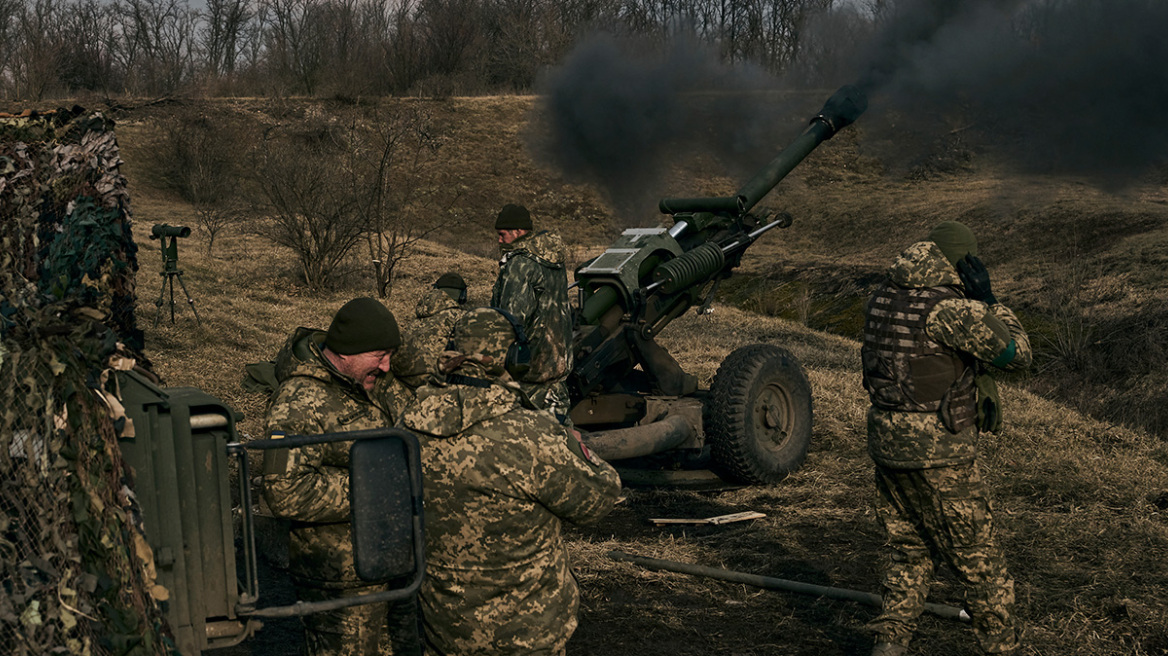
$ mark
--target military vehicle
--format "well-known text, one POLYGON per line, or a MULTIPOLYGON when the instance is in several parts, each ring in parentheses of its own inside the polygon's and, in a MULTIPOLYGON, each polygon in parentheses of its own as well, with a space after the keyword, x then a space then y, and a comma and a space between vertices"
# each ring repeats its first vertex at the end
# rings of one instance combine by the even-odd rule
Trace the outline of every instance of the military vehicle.
POLYGON ((761 484, 777 482, 801 465, 809 448, 813 415, 809 383, 797 359, 782 346, 766 344, 745 345, 726 356, 708 390, 699 390, 697 383, 655 339, 667 325, 693 307, 706 307, 720 284, 738 266, 746 249, 766 231, 791 224, 790 215, 751 214, 753 207, 816 147, 859 117, 866 110, 867 99, 859 88, 846 85, 833 94, 805 130, 731 197, 661 199, 659 211, 672 217, 672 227, 627 229, 610 248, 575 271, 580 297, 579 327, 573 341, 574 366, 568 380, 572 400, 571 417, 592 449, 615 464, 626 482, 708 485, 722 478, 732 483, 761 484))

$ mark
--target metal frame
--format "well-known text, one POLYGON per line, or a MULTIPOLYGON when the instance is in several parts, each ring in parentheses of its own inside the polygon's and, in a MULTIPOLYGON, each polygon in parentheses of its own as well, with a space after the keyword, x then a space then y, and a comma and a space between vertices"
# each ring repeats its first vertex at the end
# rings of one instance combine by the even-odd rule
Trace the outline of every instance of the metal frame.
POLYGON ((414 594, 419 588, 424 577, 424 538, 422 514, 423 491, 420 470, 420 447, 416 436, 406 430, 394 428, 384 428, 315 435, 288 435, 278 439, 268 439, 226 444, 228 454, 237 457, 239 465, 239 478, 247 590, 241 597, 238 615, 251 618, 272 618, 295 617, 357 605, 405 599, 414 594), (248 607, 259 602, 258 565, 252 509, 252 498, 247 451, 294 448, 325 443, 389 438, 399 440, 405 445, 408 460, 415 465, 410 477, 413 506, 413 542, 416 573, 407 587, 393 590, 314 602, 299 601, 293 605, 256 608, 248 607))

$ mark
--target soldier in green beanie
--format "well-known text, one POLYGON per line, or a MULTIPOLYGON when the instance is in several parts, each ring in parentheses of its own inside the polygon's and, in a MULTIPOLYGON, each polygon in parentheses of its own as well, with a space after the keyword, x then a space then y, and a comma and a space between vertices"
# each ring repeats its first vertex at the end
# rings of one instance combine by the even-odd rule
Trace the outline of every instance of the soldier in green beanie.
MULTIPOLYGON (((377 299, 359 298, 346 303, 335 315, 327 331, 298 328, 276 358, 276 377, 280 384, 268 407, 265 429, 273 439, 288 434, 313 434, 393 427, 406 400, 413 396, 389 373, 393 354, 402 342, 395 316, 377 299)), ((372 585, 357 577, 352 549, 348 488, 348 442, 335 442, 294 449, 265 451, 263 496, 273 515, 290 520, 289 567, 300 600, 308 602, 387 590, 388 585, 372 585)), ((308 656, 353 656, 378 653, 380 646, 392 642, 393 654, 421 654, 416 600, 360 605, 304 616, 308 656)))
POLYGON ((1020 630, 1014 614, 1014 588, 994 527, 989 495, 976 461, 979 430, 996 431, 1001 420, 996 388, 982 371, 988 365, 1010 370, 1025 368, 1032 361, 1028 337, 1014 313, 995 298, 972 231, 961 223, 949 221, 938 224, 925 239, 910 246, 892 263, 885 281, 867 302, 862 349, 863 383, 872 403, 867 416, 868 449, 876 469, 876 511, 886 533, 882 613, 870 624, 877 636, 871 656, 898 656, 905 654, 922 610, 936 563, 947 563, 962 582, 975 636, 984 654, 1012 653, 1019 644, 1020 630))
POLYGON ((498 277, 493 288, 490 305, 504 310, 517 318, 523 325, 530 343, 532 359, 530 370, 518 381, 532 400, 540 407, 550 409, 566 423, 570 403, 566 383, 572 364, 571 348, 573 321, 569 302, 565 246, 560 236, 548 230, 534 231, 531 215, 523 205, 506 204, 499 213, 495 225, 501 252, 498 277))

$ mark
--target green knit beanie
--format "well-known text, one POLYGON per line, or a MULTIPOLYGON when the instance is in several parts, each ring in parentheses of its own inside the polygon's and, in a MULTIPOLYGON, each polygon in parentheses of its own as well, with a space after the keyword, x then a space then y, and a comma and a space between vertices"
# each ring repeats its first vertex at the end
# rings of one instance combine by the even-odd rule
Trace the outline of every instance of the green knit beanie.
POLYGON ((365 297, 354 299, 345 304, 336 314, 326 334, 325 345, 329 350, 342 355, 349 355, 374 351, 398 349, 402 342, 398 325, 391 311, 376 299, 365 297))
POLYGON ((978 253, 977 241, 971 230, 963 224, 955 221, 944 221, 935 226, 929 234, 928 239, 938 245, 950 263, 954 265, 968 254, 976 257, 978 253))
POLYGON ((506 204, 499 213, 495 225, 495 230, 512 230, 516 229, 529 230, 533 230, 533 223, 529 212, 527 208, 521 205, 513 204, 506 204))

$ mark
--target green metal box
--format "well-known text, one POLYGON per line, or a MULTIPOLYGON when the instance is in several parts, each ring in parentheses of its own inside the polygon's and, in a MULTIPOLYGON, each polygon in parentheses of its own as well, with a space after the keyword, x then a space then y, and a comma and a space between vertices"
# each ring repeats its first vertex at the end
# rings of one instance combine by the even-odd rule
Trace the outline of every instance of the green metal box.
POLYGON ((134 372, 119 372, 119 382, 127 416, 133 421, 135 436, 119 440, 125 461, 135 470, 134 490, 141 507, 148 541, 154 552, 158 583, 169 591, 169 599, 162 604, 181 653, 190 654, 239 643, 254 629, 236 614, 240 604, 255 600, 241 599, 236 568, 227 444, 236 441, 235 412, 219 400, 196 388, 160 388, 134 372))

